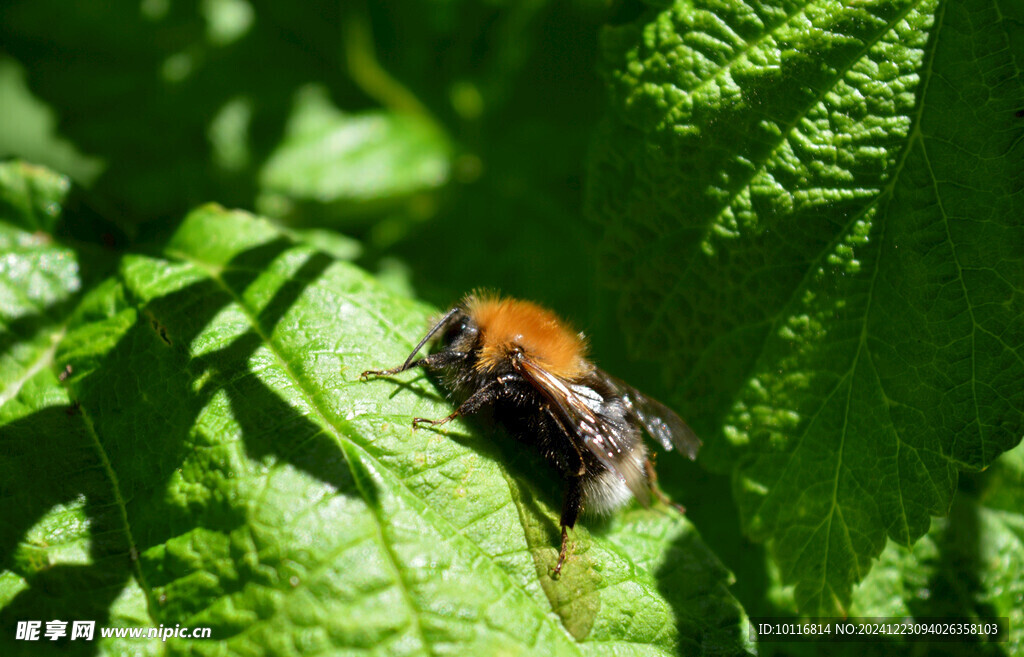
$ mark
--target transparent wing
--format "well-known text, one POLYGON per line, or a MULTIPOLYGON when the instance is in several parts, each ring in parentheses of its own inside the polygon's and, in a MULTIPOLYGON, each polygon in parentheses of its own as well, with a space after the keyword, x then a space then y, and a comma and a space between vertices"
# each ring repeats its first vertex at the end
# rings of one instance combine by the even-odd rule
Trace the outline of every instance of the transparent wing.
POLYGON ((640 424, 644 426, 648 433, 668 450, 676 448, 692 460, 696 458, 702 442, 691 428, 676 413, 660 402, 644 394, 621 380, 599 369, 594 374, 601 378, 625 400, 628 410, 640 424))
POLYGON ((517 371, 549 400, 553 416, 567 435, 577 440, 606 467, 621 478, 636 498, 644 505, 649 504, 649 488, 645 474, 631 455, 627 436, 623 435, 624 428, 609 420, 598 411, 603 400, 596 392, 574 384, 551 373, 526 358, 518 358, 514 360, 517 371))

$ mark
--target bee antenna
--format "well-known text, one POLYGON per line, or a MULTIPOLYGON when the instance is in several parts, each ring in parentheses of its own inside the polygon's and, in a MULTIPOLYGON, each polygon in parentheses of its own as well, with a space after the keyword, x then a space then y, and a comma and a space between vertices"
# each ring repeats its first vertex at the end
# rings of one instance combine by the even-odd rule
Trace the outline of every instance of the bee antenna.
POLYGON ((457 306, 450 309, 428 332, 420 341, 404 363, 401 369, 407 369, 414 358, 419 351, 447 322, 452 316, 458 312, 459 308, 457 306))

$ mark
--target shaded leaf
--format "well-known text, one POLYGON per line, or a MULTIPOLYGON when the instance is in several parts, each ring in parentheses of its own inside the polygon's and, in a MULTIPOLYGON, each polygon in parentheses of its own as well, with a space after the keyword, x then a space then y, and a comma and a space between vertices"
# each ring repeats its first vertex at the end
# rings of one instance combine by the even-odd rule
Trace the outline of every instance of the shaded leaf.
POLYGON ((623 282, 622 315, 637 350, 658 358, 677 379, 677 404, 709 443, 702 457, 711 468, 735 468, 735 489, 748 534, 766 542, 805 613, 844 611, 853 584, 865 576, 888 538, 909 545, 949 506, 960 469, 980 469, 1018 442, 1024 429, 1024 250, 1022 124, 1014 113, 1024 102, 1017 55, 1021 42, 1019 8, 1007 9, 990 2, 951 3, 932 1, 713 4, 680 0, 605 34, 605 72, 612 90, 612 108, 594 157, 589 197, 591 214, 606 226, 606 248, 614 279, 623 282))

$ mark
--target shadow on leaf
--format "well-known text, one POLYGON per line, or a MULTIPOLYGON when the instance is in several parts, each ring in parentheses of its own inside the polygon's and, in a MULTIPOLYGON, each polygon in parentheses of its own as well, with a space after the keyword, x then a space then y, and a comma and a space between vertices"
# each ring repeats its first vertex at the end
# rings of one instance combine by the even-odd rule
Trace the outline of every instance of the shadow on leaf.
MULTIPOLYGON (((110 606, 134 573, 146 593, 151 624, 197 614, 205 596, 196 588, 193 595, 166 597, 157 592, 191 574, 191 565, 173 557, 166 548, 168 542, 206 530, 226 535, 246 521, 247 510, 236 506, 228 495, 212 494, 200 504, 168 504, 168 495, 188 453, 200 449, 217 450, 220 446, 204 442, 203 412, 216 394, 226 393, 248 457, 258 462, 269 457, 308 473, 343 494, 353 489, 351 473, 336 441, 252 373, 253 358, 280 319, 332 260, 316 252, 276 292, 250 328, 223 347, 192 358, 189 347, 204 328, 231 303, 239 302, 256 277, 291 246, 287 240, 276 240, 240 254, 225 267, 223 280, 205 279, 142 305, 137 319, 93 370, 72 386, 79 396, 74 407, 49 407, 5 426, 3 498, 12 499, 12 512, 4 514, 0 546, 0 568, 14 568, 28 583, 0 613, 4 643, 12 642, 15 619, 95 619, 99 628, 110 623, 110 606), (90 542, 88 565, 43 564, 35 568, 19 567, 17 554, 33 547, 26 539, 29 531, 54 506, 84 497, 90 542), (133 566, 132 555, 143 555, 139 567, 133 566)), ((219 595, 228 593, 261 576, 240 563, 234 580, 223 576, 216 581, 219 595)), ((219 478, 233 477, 228 465, 214 466, 199 477, 214 492, 219 478)), ((81 654, 96 654, 98 642, 68 642, 63 646, 81 654)), ((17 654, 38 644, 15 642, 4 647, 4 654, 17 654)), ((241 628, 213 627, 214 636, 225 639, 241 628)), ((290 371, 301 382, 302 373, 290 371)))

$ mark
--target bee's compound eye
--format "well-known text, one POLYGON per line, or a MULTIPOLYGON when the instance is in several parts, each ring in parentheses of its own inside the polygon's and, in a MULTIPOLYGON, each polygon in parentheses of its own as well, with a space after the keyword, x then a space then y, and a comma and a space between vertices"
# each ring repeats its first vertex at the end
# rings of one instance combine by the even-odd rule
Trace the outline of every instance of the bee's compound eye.
POLYGON ((468 326, 466 321, 459 321, 451 324, 445 331, 442 337, 442 345, 447 348, 453 345, 467 330, 468 326))

